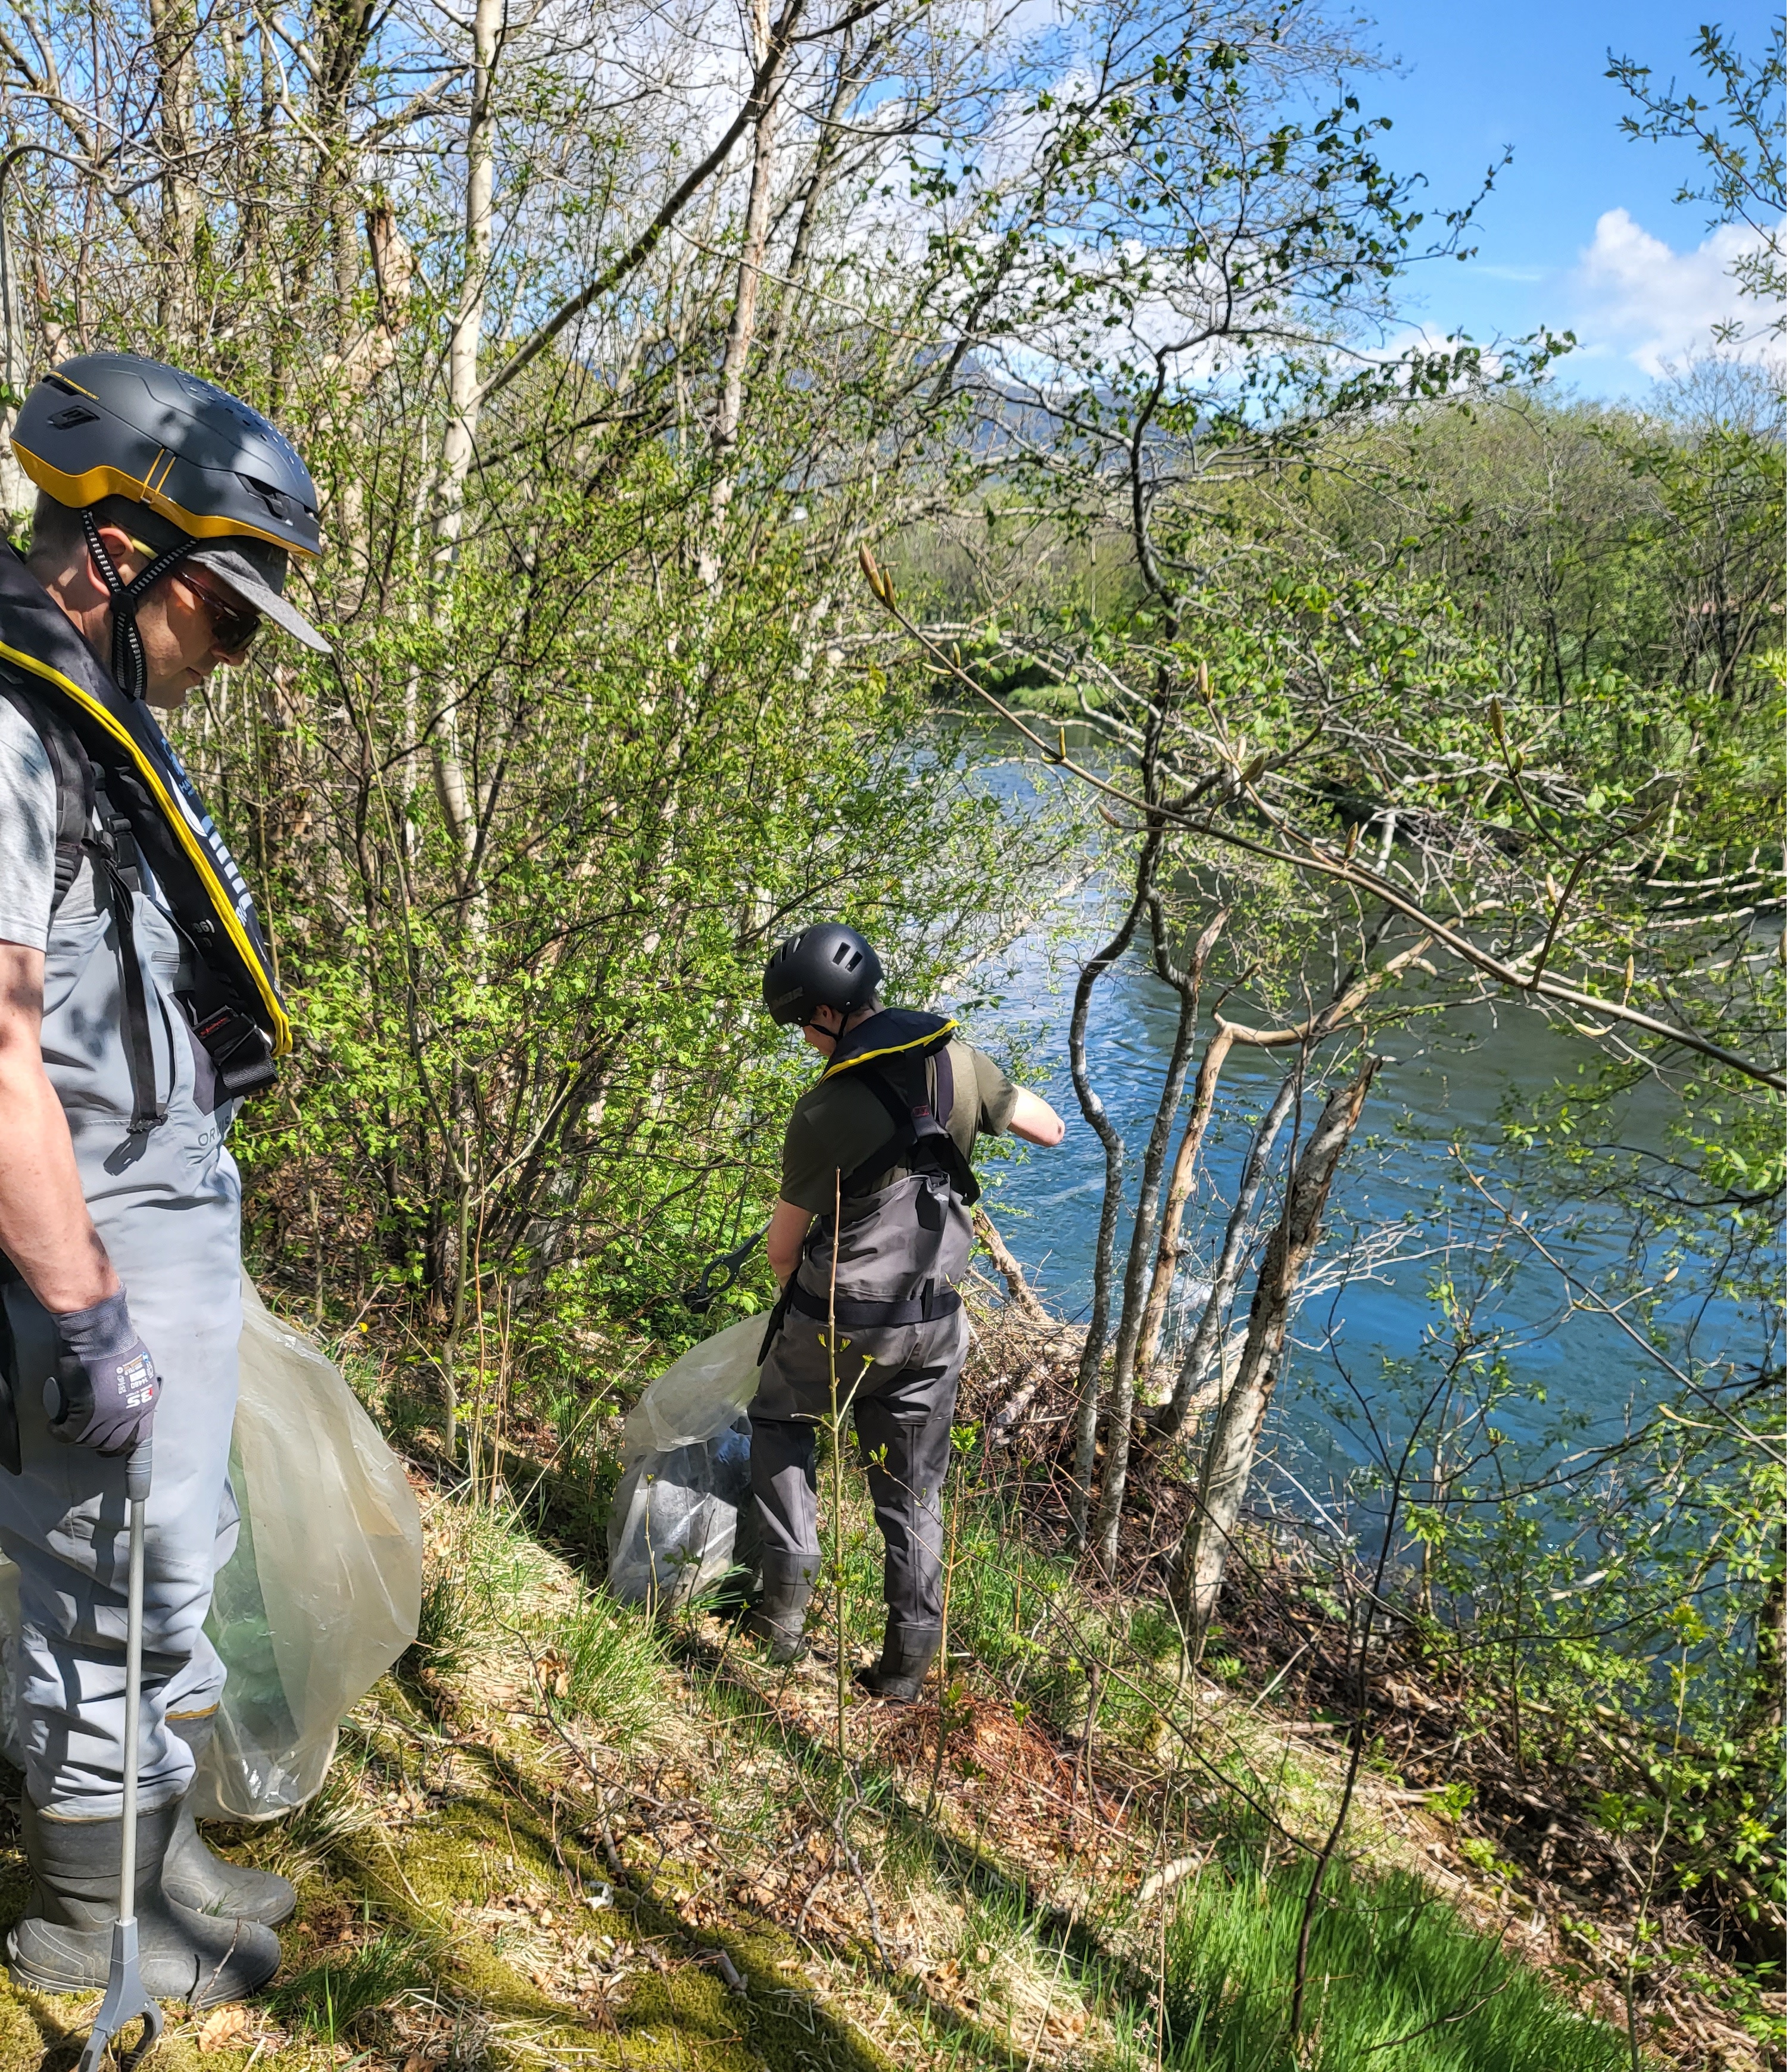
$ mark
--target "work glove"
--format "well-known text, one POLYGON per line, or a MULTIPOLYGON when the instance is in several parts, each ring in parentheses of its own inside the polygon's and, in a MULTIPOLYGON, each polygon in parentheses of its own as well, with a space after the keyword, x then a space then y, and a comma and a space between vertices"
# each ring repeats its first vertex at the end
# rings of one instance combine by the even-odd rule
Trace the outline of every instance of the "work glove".
POLYGON ((117 1456, 147 1445, 161 1384, 150 1355, 132 1323, 122 1291, 88 1308, 51 1317, 57 1332, 59 1356, 56 1372, 44 1384, 43 1400, 52 1435, 62 1442, 88 1446, 104 1456, 117 1456))

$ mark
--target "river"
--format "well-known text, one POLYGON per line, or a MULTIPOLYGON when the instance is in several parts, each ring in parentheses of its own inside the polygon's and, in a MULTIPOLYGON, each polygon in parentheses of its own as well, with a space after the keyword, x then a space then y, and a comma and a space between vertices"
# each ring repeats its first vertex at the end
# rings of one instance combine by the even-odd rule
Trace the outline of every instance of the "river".
MULTIPOLYGON (((1380 1047, 1389 1055, 1332 1197, 1325 1249, 1331 1286, 1302 1305, 1269 1436, 1262 1501, 1307 1520, 1372 1511, 1371 1464, 1400 1446, 1436 1370, 1433 1346, 1444 1317, 1433 1291, 1444 1275, 1466 1282, 1491 1228, 1508 1229, 1471 1188, 1462 1164, 1509 1201, 1510 1161, 1503 1123, 1593 1060, 1593 1045, 1517 1002, 1461 1008, 1387 1034, 1380 1047), (1362 1268, 1359 1247, 1371 1243, 1397 1256, 1362 1268)), ((1078 1110, 1067 1065, 1067 1024, 1079 962, 1109 931, 1112 888, 1096 883, 1075 897, 1067 939, 1040 931, 974 975, 975 992, 961 1004, 974 1035, 1024 1054, 1030 1078, 1068 1120, 1062 1145, 982 1162, 989 1205, 1014 1253, 1065 1314, 1085 1314, 1104 1167, 1100 1142, 1078 1110)), ((1664 1370, 1607 1318, 1569 1306, 1560 1272, 1518 1239, 1507 1247, 1511 1274, 1479 1317, 1498 1328, 1509 1380, 1495 1417, 1524 1473, 1534 1473, 1569 1433, 1577 1445, 1617 1437, 1638 1407, 1671 1385, 1664 1370)), ((1089 1072, 1127 1146, 1127 1204, 1132 1202, 1174 1026, 1175 997, 1135 952, 1096 992, 1089 1030, 1089 1072)), ((1188 1210, 1184 1233, 1192 1248, 1177 1290, 1177 1322, 1184 1331, 1195 1318, 1250 1133, 1289 1058, 1239 1048, 1230 1054, 1207 1141, 1205 1176, 1188 1210)), ((1548 1249, 1581 1281, 1594 1287, 1625 1257, 1634 1232, 1594 1202, 1553 1202, 1543 1220, 1548 1249)), ((1670 1095, 1651 1088, 1626 1097, 1622 1141, 1642 1151, 1664 1149, 1670 1095)), ((1744 1320, 1705 1309, 1701 1333, 1729 1332, 1744 1320)), ((1026 782, 1010 765, 995 780, 1017 802, 1026 782)), ((1235 1317, 1245 1318, 1252 1272, 1244 1275, 1235 1317)), ((1129 1231, 1120 1222, 1118 1273, 1129 1231)), ((1277 1147, 1281 1170, 1289 1129, 1277 1147)))

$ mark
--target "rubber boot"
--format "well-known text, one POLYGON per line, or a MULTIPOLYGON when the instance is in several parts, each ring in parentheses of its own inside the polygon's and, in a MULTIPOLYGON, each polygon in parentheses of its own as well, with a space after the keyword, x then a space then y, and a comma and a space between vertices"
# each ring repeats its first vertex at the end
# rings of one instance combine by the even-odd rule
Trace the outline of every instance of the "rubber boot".
MULTIPOLYGON (((286 1920, 294 1910, 297 1895, 292 1884, 277 1874, 236 1864, 213 1855, 197 1830, 189 1792, 179 1804, 163 1870, 162 1890, 171 1900, 204 1914, 257 1922, 270 1928, 286 1920)), ((216 1714, 167 1720, 168 1729, 188 1745, 197 1762, 203 1758, 215 1731, 216 1714)))
POLYGON ((922 1684, 937 1658, 942 1639, 941 1626, 901 1624, 890 1620, 886 1626, 882 1659, 875 1666, 857 1671, 855 1680, 874 1696, 894 1703, 911 1704, 918 1698, 922 1684))
POLYGON ((763 1556, 763 1590, 759 1601, 747 1616, 745 1630, 761 1643, 765 1659, 773 1666, 784 1667, 797 1660, 805 1651, 804 1619, 812 1594, 818 1558, 768 1551, 763 1556))
MULTIPOLYGON (((84 1993, 107 1984, 113 1926, 117 1917, 122 1819, 71 1819, 39 1811, 27 1800, 22 1807, 23 1840, 35 1884, 31 1907, 8 1936, 9 1967, 14 1982, 43 1991, 84 1993)), ((253 1922, 199 1914, 168 1898, 162 1889, 162 1870, 179 1809, 173 1803, 138 1814, 136 1906, 142 1978, 146 1989, 154 1998, 187 2000, 198 2008, 241 2000, 267 1983, 279 1967, 281 1947, 270 1929, 253 1922)))

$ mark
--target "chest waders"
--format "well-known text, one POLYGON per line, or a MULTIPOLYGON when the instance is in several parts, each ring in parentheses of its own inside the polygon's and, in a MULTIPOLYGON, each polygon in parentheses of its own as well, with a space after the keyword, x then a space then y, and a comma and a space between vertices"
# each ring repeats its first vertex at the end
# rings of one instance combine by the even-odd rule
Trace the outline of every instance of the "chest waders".
POLYGON ((42 1394, 58 1359, 55 1323, 15 1272, 0 1285, 0 1359, 9 1383, 0 1436, 0 1548, 19 1565, 21 1618, 17 1687, 24 1841, 35 1882, 31 1905, 6 1938, 12 1975, 40 1991, 107 1991, 101 2026, 150 2016, 142 1999, 238 2000, 273 1975, 280 1951, 267 1922, 290 1908, 290 1887, 255 1873, 256 1893, 217 1910, 215 1864, 186 1811, 196 1736, 211 1725, 224 1671, 203 1630, 215 1571, 233 1545, 236 1515, 227 1475, 241 1317, 240 1178, 222 1139, 241 1094, 268 1084, 291 1036, 245 884, 150 710, 125 697, 22 562, 0 551, 0 690, 38 732, 56 782, 56 848, 40 1040, 44 1071, 64 1109, 84 1200, 162 1375, 153 1491, 145 1457, 108 1458, 51 1436, 42 1394))
MULTIPOLYGON (((139 857, 153 874, 183 948, 181 1006, 194 1035, 211 1060, 220 1092, 234 1100, 270 1087, 278 1077, 275 1060, 291 1050, 292 1032, 249 886, 176 753, 146 704, 121 692, 54 601, 11 550, 0 550, 0 689, 37 728, 56 775, 58 804, 56 904, 70 888, 84 853, 109 882, 121 941, 125 1016, 134 1054, 146 1045, 147 1009, 130 953, 139 857)), ((147 1087, 138 1081, 131 1129, 145 1133, 166 1120, 147 1087)))
POLYGON ((938 1651, 942 1614, 942 1487, 950 1459, 950 1424, 968 1333, 957 1285, 968 1268, 977 1182, 948 1127, 956 1093, 948 1046, 956 1024, 936 1015, 883 1009, 838 1045, 823 1079, 852 1075, 888 1113, 891 1135, 840 1183, 840 1214, 821 1217, 771 1320, 759 1396, 751 1408, 753 1486, 765 1545, 764 1599, 754 1618, 773 1659, 792 1659, 819 1564, 813 1460, 815 1426, 837 1400, 851 1412, 885 1548, 884 1591, 889 1618, 881 1663, 862 1679, 878 1696, 911 1699, 938 1651))

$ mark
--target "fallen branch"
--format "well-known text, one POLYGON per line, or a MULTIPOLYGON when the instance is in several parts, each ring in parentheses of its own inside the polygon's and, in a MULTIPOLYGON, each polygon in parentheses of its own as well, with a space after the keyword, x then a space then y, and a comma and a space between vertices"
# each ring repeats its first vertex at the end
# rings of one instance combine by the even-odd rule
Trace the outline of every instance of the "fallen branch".
POLYGON ((1014 1258, 984 1209, 978 1206, 972 1212, 975 1232, 1006 1281, 1012 1305, 1029 1322, 1048 1326, 1055 1322, 1027 1282, 1023 1268, 1014 1258))

